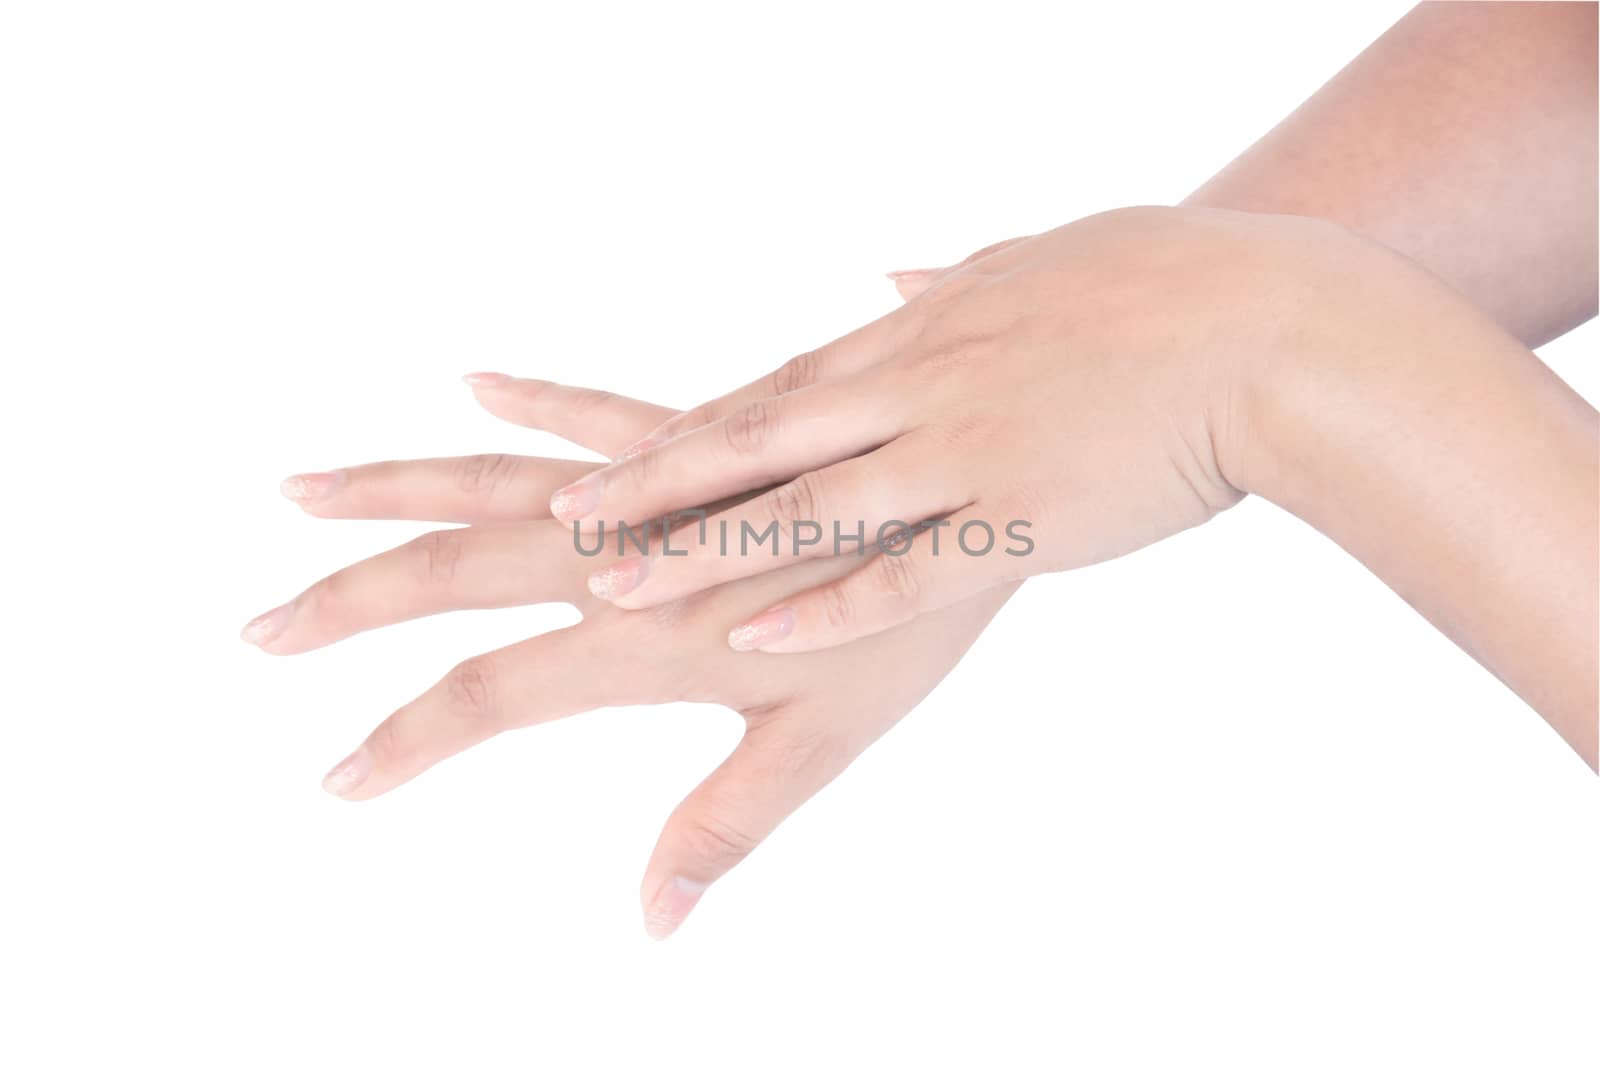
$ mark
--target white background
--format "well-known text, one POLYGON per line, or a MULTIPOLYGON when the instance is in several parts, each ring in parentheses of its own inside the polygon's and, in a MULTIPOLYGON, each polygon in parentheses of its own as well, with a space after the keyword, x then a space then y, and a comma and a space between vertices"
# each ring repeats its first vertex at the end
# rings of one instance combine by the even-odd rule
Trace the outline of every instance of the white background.
MULTIPOLYGON (((706 706, 611 710, 501 738, 368 805, 331 800, 317 781, 377 721, 463 658, 567 620, 564 607, 434 618, 285 661, 239 643, 238 626, 327 571, 414 535, 415 526, 313 521, 276 494, 284 474, 367 460, 497 450, 576 455, 571 446, 494 421, 473 407, 458 374, 492 369, 590 384, 683 406, 721 391, 894 306, 883 270, 949 263, 981 245, 1120 204, 1178 200, 1305 97, 1404 11, 1404 4, 937 5, 85 4, 7 3, 0 17, 0 318, 6 470, 6 683, 0 765, 0 1060, 11 1063, 776 1063, 1593 1063, 1600 923, 1600 786, 1532 712, 1330 542, 1259 500, 1130 559, 1029 583, 935 695, 711 893, 671 943, 642 934, 637 879, 665 813, 738 737, 737 717, 706 706)), ((1588 398, 1600 397, 1593 324, 1542 353, 1588 398)))

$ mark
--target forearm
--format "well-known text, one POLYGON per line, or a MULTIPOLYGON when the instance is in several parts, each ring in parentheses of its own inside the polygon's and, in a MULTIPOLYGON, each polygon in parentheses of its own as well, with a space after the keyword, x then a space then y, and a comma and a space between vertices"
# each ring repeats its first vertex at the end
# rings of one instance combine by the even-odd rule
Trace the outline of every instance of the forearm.
POLYGON ((1526 345, 1537 346, 1596 314, 1596 5, 1589 3, 1424 3, 1405 17, 1297 110, 1186 200, 1186 204, 1327 218, 1413 258, 1444 279, 1526 345))
POLYGON ((1600 639, 1600 418, 1529 351, 1440 283, 1374 249, 1381 262, 1355 265, 1340 286, 1330 321, 1316 312, 1302 354, 1262 367, 1247 400, 1253 450, 1240 476, 1249 488, 1293 511, 1343 546, 1543 715, 1592 767, 1596 765, 1597 669, 1600 639))

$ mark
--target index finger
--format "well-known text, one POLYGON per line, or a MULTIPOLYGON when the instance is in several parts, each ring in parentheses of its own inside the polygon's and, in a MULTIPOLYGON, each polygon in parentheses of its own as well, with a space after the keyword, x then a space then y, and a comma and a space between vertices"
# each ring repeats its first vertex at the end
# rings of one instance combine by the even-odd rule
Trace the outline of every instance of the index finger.
POLYGON ((905 340, 911 321, 900 312, 892 312, 821 347, 793 357, 771 372, 718 398, 668 418, 651 432, 622 451, 620 458, 627 459, 673 439, 716 422, 735 412, 762 401, 849 376, 881 362, 905 340))
POLYGON ((910 417, 907 391, 875 387, 870 373, 844 382, 827 384, 758 402, 719 421, 583 477, 553 494, 550 504, 551 515, 564 522, 582 522, 586 531, 603 522, 632 524, 776 483, 874 449, 904 434, 910 417))

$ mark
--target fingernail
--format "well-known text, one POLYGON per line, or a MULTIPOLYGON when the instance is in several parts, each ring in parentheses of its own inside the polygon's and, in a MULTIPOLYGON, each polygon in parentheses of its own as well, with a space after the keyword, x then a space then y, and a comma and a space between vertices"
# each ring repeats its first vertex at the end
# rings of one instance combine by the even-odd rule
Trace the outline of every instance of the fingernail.
POLYGON ((502 385, 511 380, 510 376, 496 372, 476 372, 463 375, 462 380, 471 387, 493 387, 502 385))
POLYGON ((648 935, 657 940, 665 940, 675 931, 695 906, 707 888, 707 884, 674 875, 668 879, 657 892, 645 914, 645 928, 648 935))
POLYGON ((565 521, 577 520, 590 513, 598 506, 601 496, 600 480, 592 474, 554 493, 550 502, 551 513, 558 519, 565 521))
POLYGON ((296 475, 285 479, 280 485, 280 490, 284 496, 300 505, 308 504, 326 497, 342 484, 345 474, 343 470, 336 471, 296 475))
POLYGON ((587 586, 592 595, 602 600, 611 601, 632 591, 644 581, 649 571, 649 557, 637 556, 622 561, 616 564, 591 573, 587 580, 587 586))
POLYGON ((294 602, 291 601, 254 618, 243 627, 240 634, 241 639, 258 647, 263 647, 281 635, 286 628, 294 609, 294 602))
POLYGON ((335 796, 344 797, 353 791, 363 783, 373 768, 373 761, 365 746, 363 745, 330 770, 322 780, 322 789, 335 796))
POLYGON ((902 299, 909 301, 919 295, 932 285, 938 276, 939 270, 922 270, 894 271, 886 275, 893 283, 902 299))
POLYGON ((659 430, 651 433, 623 450, 618 457, 618 462, 630 459, 659 445, 666 438, 659 430))
POLYGON ((791 608, 776 608, 765 612, 732 629, 728 636, 729 646, 736 651, 750 651, 778 641, 792 633, 796 616, 791 608))

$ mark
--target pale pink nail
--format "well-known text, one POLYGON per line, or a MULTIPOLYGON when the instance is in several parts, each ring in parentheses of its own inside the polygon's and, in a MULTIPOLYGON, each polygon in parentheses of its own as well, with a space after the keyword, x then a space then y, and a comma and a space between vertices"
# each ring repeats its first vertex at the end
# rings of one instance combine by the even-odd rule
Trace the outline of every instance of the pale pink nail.
POLYGON ((599 504, 601 497, 601 485, 597 475, 592 474, 554 493, 550 502, 551 511, 555 518, 564 521, 573 521, 591 513, 599 504))
POLYGON ((340 797, 346 796, 360 786, 368 776, 373 768, 373 760, 366 747, 362 746, 343 760, 327 773, 323 779, 322 786, 328 793, 340 797))
POLYGON ((649 557, 638 555, 592 573, 588 576, 587 586, 592 595, 602 600, 611 601, 630 592, 642 584, 649 572, 649 557))
POLYGON ((342 469, 337 471, 296 475, 285 479, 280 485, 280 490, 284 496, 300 505, 305 505, 319 500, 329 495, 343 483, 346 474, 342 469))
POLYGON ((729 646, 736 651, 747 651, 754 650, 787 637, 792 633, 795 623, 795 612, 789 608, 775 608, 763 613, 732 629, 728 636, 729 646))
POLYGON ((510 376, 496 372, 476 372, 463 375, 463 381, 471 387, 494 387, 503 385, 511 380, 510 376))
POLYGON ((887 272, 885 276, 893 282, 898 283, 903 280, 915 281, 938 272, 939 268, 928 268, 924 269, 899 270, 887 272))
POLYGON ((264 647, 282 634, 286 628, 294 610, 294 602, 292 601, 260 615, 246 624, 241 631, 240 636, 242 640, 259 647, 264 647))
POLYGON ((656 893, 645 913, 645 928, 648 935, 657 940, 664 940, 676 930, 695 906, 707 888, 708 884, 678 876, 674 876, 667 879, 656 893))

